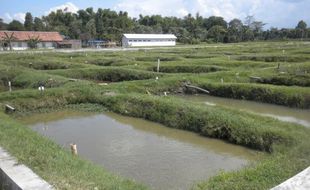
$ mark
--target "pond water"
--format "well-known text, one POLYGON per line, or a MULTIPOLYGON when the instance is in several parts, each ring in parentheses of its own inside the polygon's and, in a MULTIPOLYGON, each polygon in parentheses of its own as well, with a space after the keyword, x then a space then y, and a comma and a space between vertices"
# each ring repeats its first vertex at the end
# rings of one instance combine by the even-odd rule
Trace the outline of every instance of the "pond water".
POLYGON ((216 105, 228 107, 255 113, 260 115, 272 117, 282 121, 290 122, 302 125, 306 127, 310 127, 310 109, 299 109, 276 105, 244 100, 239 100, 227 98, 217 97, 206 95, 186 95, 182 96, 178 96, 178 97, 191 101, 199 102, 203 103, 207 105, 216 106, 216 105))
POLYGON ((237 170, 256 160, 261 153, 240 146, 229 144, 224 141, 203 137, 191 132, 168 128, 159 124, 136 118, 127 117, 112 113, 99 114, 67 111, 63 111, 54 113, 39 114, 21 119, 22 122, 32 127, 32 129, 50 138, 64 147, 69 148, 69 143, 77 143, 78 154, 82 157, 102 166, 110 171, 114 173, 147 185, 152 189, 189 189, 193 184, 211 177, 217 174, 221 171, 237 170))

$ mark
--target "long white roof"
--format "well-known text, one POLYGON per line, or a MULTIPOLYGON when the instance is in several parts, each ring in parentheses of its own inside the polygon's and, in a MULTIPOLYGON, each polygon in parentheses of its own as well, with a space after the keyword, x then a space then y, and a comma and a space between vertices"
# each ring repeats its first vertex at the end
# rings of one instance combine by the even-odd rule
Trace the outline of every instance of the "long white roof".
POLYGON ((176 39, 177 37, 175 35, 171 34, 124 34, 124 36, 128 39, 176 39))

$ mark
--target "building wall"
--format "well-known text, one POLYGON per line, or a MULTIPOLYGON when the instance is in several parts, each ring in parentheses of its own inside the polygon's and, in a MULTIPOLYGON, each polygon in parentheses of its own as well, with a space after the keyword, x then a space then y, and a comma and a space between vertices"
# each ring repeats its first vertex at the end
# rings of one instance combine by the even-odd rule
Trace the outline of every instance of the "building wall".
POLYGON ((11 45, 12 45, 12 49, 15 50, 24 50, 28 48, 27 42, 12 42, 11 45))
POLYGON ((176 43, 175 39, 128 39, 125 37, 123 37, 122 40, 122 46, 125 47, 134 47, 151 46, 175 46, 176 44, 176 43))
MULTIPOLYGON (((15 50, 25 50, 29 48, 27 42, 12 42, 11 45, 12 45, 12 49, 15 50)), ((55 48, 55 42, 41 42, 37 44, 38 46, 38 48, 44 48, 51 49, 55 48)), ((0 49, 1 50, 3 50, 3 48, 0 49)), ((9 51, 9 46, 8 49, 9 51)))
POLYGON ((37 44, 38 46, 38 48, 44 48, 53 49, 55 47, 55 43, 53 42, 41 42, 37 44))

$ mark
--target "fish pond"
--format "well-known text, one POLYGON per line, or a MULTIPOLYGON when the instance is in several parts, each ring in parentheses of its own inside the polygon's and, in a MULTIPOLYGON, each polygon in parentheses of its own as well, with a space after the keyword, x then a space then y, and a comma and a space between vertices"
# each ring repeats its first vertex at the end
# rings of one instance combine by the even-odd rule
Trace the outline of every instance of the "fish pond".
POLYGON ((258 160, 262 153, 239 146, 230 144, 223 141, 200 136, 197 134, 181 130, 169 128, 159 124, 141 119, 123 116, 109 112, 103 113, 76 112, 74 111, 60 111, 52 113, 37 114, 20 119, 25 124, 26 124, 39 133, 46 136, 65 148, 69 149, 70 143, 77 143, 79 157, 80 156, 102 166, 113 173, 136 181, 144 184, 152 189, 188 189, 194 184, 207 179, 217 174, 222 171, 228 171, 237 170, 258 160))

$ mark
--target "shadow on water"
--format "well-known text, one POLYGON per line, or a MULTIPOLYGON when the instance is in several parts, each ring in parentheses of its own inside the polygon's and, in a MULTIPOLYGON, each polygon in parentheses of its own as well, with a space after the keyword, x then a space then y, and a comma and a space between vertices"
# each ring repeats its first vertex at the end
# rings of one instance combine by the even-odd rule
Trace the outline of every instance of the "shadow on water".
POLYGON ((219 140, 202 137, 194 133, 170 128, 163 126, 159 124, 136 118, 127 117, 112 113, 107 113, 101 114, 66 111, 52 113, 38 114, 20 120, 24 123, 30 125, 32 129, 50 138, 59 144, 68 148, 70 143, 75 142, 78 146, 78 151, 80 156, 102 166, 115 173, 137 181, 146 184, 153 189, 188 189, 194 183, 200 180, 205 180, 221 171, 229 171, 239 169, 256 160, 261 153, 239 146, 233 145, 219 140))

